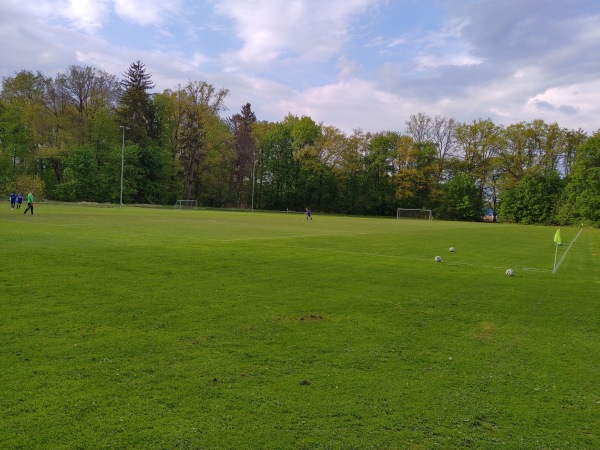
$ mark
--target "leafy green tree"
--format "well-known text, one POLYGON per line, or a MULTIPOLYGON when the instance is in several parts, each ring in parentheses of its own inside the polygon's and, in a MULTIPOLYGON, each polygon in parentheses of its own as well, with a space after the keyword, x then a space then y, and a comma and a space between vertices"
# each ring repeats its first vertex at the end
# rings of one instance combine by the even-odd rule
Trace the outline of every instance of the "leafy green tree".
POLYGON ((370 136, 368 152, 364 159, 365 165, 365 183, 366 194, 368 197, 369 213, 381 215, 392 215, 395 211, 396 175, 398 171, 396 156, 400 135, 395 132, 384 132, 375 134, 370 136))
POLYGON ((548 173, 536 173, 523 176, 517 185, 503 192, 501 196, 501 200, 499 208, 501 217, 505 220, 516 223, 531 224, 551 224, 556 222, 556 215, 563 186, 563 182, 557 172, 550 172, 548 173))
POLYGON ((332 135, 326 137, 321 132, 321 128, 319 125, 319 139, 313 144, 304 146, 295 153, 294 158, 300 163, 299 188, 299 200, 307 207, 318 210, 325 211, 335 211, 337 192, 337 186, 333 171, 333 166, 327 163, 330 156, 329 152, 330 148, 332 135))
POLYGON ((161 128, 160 141, 165 151, 165 168, 177 185, 176 194, 179 198, 192 199, 199 199, 201 193, 205 201, 213 205, 213 200, 220 206, 226 202, 228 188, 227 161, 230 156, 224 157, 231 138, 231 134, 225 122, 220 119, 219 114, 225 110, 224 101, 229 92, 226 88, 218 90, 213 86, 203 81, 190 81, 185 87, 179 86, 175 91, 167 90, 156 96, 157 114, 161 128), (215 187, 217 173, 220 186, 213 191, 217 198, 209 198, 207 189, 201 189, 204 181, 215 187))
POLYGON ((432 140, 431 139, 433 128, 433 119, 425 113, 420 112, 415 115, 411 115, 405 123, 406 127, 406 135, 410 136, 416 144, 424 143, 432 140))
POLYGON ((260 165, 258 173, 260 188, 259 198, 261 206, 268 209, 279 209, 284 208, 299 209, 313 203, 320 206, 326 195, 324 191, 325 180, 328 176, 327 171, 320 162, 318 144, 321 137, 321 127, 310 118, 305 116, 301 118, 288 114, 282 122, 269 125, 259 141, 257 148, 260 156, 260 165))
POLYGON ((256 121, 256 114, 252 111, 250 103, 246 103, 242 108, 241 112, 232 116, 228 122, 233 138, 233 148, 235 157, 232 161, 230 179, 230 188, 235 206, 240 206, 251 202, 250 198, 253 179, 253 172, 256 153, 256 145, 254 137, 252 134, 252 128, 256 121))
POLYGON ((557 123, 547 124, 541 120, 537 120, 532 123, 536 131, 539 150, 539 163, 544 173, 549 173, 554 171, 558 171, 560 159, 564 152, 566 130, 560 128, 557 123))
POLYGON ((29 192, 34 192, 35 196, 38 200, 45 198, 45 184, 38 174, 34 174, 32 175, 22 175, 18 176, 16 180, 17 192, 22 192, 25 194, 29 192))
MULTIPOLYGON (((106 134, 94 144, 92 135, 97 124, 96 117, 102 117, 104 122, 111 122, 112 110, 116 104, 118 88, 115 77, 91 68, 80 68, 72 65, 65 74, 58 74, 56 81, 41 74, 24 71, 4 80, 3 99, 9 107, 5 112, 12 112, 7 129, 19 144, 13 146, 13 162, 19 161, 23 171, 39 172, 48 187, 48 191, 51 196, 55 186, 63 182, 63 163, 74 151, 95 146, 98 163, 102 151, 107 153, 109 145, 106 134), (17 136, 14 130, 22 130, 17 136)), ((114 129, 114 123, 109 124, 114 129)))
POLYGON ((482 205, 485 201, 486 188, 490 183, 491 179, 496 172, 497 156, 503 144, 503 140, 501 134, 501 128, 493 123, 490 119, 484 120, 479 119, 469 124, 458 124, 455 128, 455 139, 459 157, 461 157, 461 170, 474 179, 479 191, 479 200, 482 205))
POLYGON ((409 208, 418 208, 431 207, 437 197, 436 193, 437 185, 437 170, 436 159, 437 151, 434 144, 430 142, 415 143, 410 136, 403 136, 398 140, 397 151, 397 160, 398 172, 396 176, 397 183, 395 194, 397 200, 399 200, 399 206, 409 208))
POLYGON ((267 143, 270 138, 269 133, 274 127, 276 123, 265 121, 257 121, 252 128, 252 136, 255 142, 255 154, 253 164, 254 177, 250 201, 254 208, 258 208, 267 209, 263 202, 263 186, 269 182, 267 175, 267 167, 265 163, 270 153, 270 149, 267 143))
POLYGON ((2 154, 1 160, 5 164, 12 163, 12 175, 34 171, 37 166, 37 155, 40 148, 48 145, 48 140, 52 133, 52 127, 47 125, 51 120, 47 106, 47 89, 52 81, 39 72, 21 71, 14 76, 4 78, 2 84, 0 116, 0 131, 2 154))
POLYGON ((584 131, 580 129, 576 130, 565 130, 564 145, 562 157, 562 165, 560 168, 560 172, 566 176, 568 176, 571 170, 571 168, 576 156, 578 146, 582 144, 588 137, 584 131))
POLYGON ((139 178, 137 185, 137 192, 134 197, 134 203, 159 203, 166 200, 163 196, 161 190, 161 184, 163 171, 165 163, 164 158, 164 153, 160 147, 156 145, 148 145, 138 150, 138 156, 137 171, 139 178))
POLYGON ((8 102, 0 101, 0 167, 6 176, 12 178, 18 174, 24 160, 28 155, 31 144, 31 135, 23 117, 20 106, 12 102, 8 102))
POLYGON ((556 124, 547 124, 540 119, 529 123, 523 122, 511 125, 500 131, 501 141, 497 154, 499 162, 503 167, 504 176, 502 182, 505 188, 510 188, 519 182, 522 177, 528 174, 541 173, 546 173, 558 170, 559 162, 565 150, 566 136, 566 131, 562 129, 556 124))
POLYGON ((570 173, 568 177, 564 195, 564 203, 561 209, 559 217, 562 223, 571 224, 587 223, 597 227, 600 226, 600 130, 578 147, 577 154, 570 173))
POLYGON ((261 178, 261 203, 265 209, 272 209, 293 208, 297 206, 293 204, 296 192, 296 182, 299 169, 298 162, 294 160, 291 131, 291 127, 284 123, 275 123, 267 132, 261 142, 262 167, 261 178))
POLYGON ((88 150, 81 150, 76 152, 65 160, 64 181, 55 190, 55 195, 57 199, 67 201, 84 201, 95 202, 104 200, 106 192, 106 188, 105 184, 100 182, 97 163, 92 151, 88 150))
POLYGON ((437 150, 437 154, 434 162, 437 175, 437 182, 442 182, 446 172, 449 160, 453 157, 456 150, 455 145, 456 138, 455 134, 457 123, 455 119, 439 116, 431 117, 424 113, 419 113, 416 115, 411 115, 409 119, 406 123, 406 135, 412 138, 413 142, 418 145, 427 144, 433 144, 437 150))
POLYGON ((438 115, 433 119, 431 127, 429 142, 433 143, 437 150, 437 155, 435 163, 437 174, 437 182, 440 183, 444 181, 448 172, 450 163, 456 151, 455 144, 455 130, 457 123, 455 119, 443 117, 438 115))
POLYGON ((449 220, 462 220, 467 221, 480 220, 482 213, 482 207, 475 182, 470 176, 459 171, 447 181, 442 187, 443 194, 440 205, 436 210, 436 214, 439 218, 449 220))
POLYGON ((284 119, 284 124, 288 125, 291 129, 292 145, 295 152, 307 146, 314 146, 321 136, 321 127, 317 124, 309 116, 303 116, 299 118, 290 114, 288 114, 284 119))
POLYGON ((336 206, 336 212, 351 214, 365 214, 368 208, 367 203, 367 195, 364 182, 367 177, 364 157, 368 152, 368 136, 360 130, 355 130, 352 135, 348 136, 335 129, 324 134, 330 142, 327 147, 328 160, 333 164, 332 171, 338 188, 336 206))
MULTIPOLYGON (((116 146, 122 145, 122 129, 120 129, 116 115, 109 109, 103 109, 96 110, 90 120, 90 140, 87 145, 93 152, 98 165, 101 167, 108 163, 112 149, 116 146)), ((129 130, 126 130, 125 138, 129 130)))
POLYGON ((510 188, 519 182, 524 175, 535 166, 535 161, 534 152, 530 149, 533 138, 533 132, 525 122, 511 125, 502 130, 502 145, 499 146, 498 157, 498 161, 502 165, 504 177, 504 187, 510 188))
POLYGON ((296 186, 296 197, 292 207, 299 209, 307 207, 324 210, 335 194, 335 188, 330 171, 321 159, 322 126, 306 115, 299 118, 288 115, 284 121, 291 126, 293 156, 298 168, 296 186))
POLYGON ((75 110, 77 114, 72 116, 71 120, 75 123, 76 141, 78 146, 86 145, 91 141, 92 125, 95 114, 103 110, 113 110, 117 107, 121 92, 120 84, 115 76, 88 66, 72 66, 68 67, 65 73, 59 73, 56 78, 55 87, 75 110))
POLYGON ((228 205, 229 197, 229 170, 231 166, 231 161, 234 157, 233 151, 230 144, 232 140, 230 131, 227 122, 214 115, 208 123, 208 131, 205 138, 206 144, 206 152, 205 157, 199 171, 195 189, 196 198, 204 205, 215 207, 223 207, 228 205))
POLYGON ((179 131, 177 153, 183 169, 184 191, 186 198, 194 198, 198 191, 199 174, 207 168, 206 163, 209 152, 216 143, 210 140, 212 130, 222 125, 218 115, 224 108, 224 100, 229 91, 225 89, 217 90, 211 85, 205 82, 191 81, 182 89, 177 92, 178 109, 182 113, 179 131))
POLYGON ((156 94, 153 99, 156 112, 157 122, 159 126, 158 135, 158 144, 163 154, 163 168, 161 176, 161 201, 167 203, 174 203, 176 199, 183 199, 182 165, 178 157, 178 150, 181 124, 184 118, 181 103, 177 98, 177 94, 171 90, 167 90, 162 93, 156 94))
POLYGON ((39 102, 46 90, 47 78, 39 71, 35 72, 24 70, 10 77, 3 77, 1 98, 6 101, 17 101, 23 104, 33 104, 39 102))

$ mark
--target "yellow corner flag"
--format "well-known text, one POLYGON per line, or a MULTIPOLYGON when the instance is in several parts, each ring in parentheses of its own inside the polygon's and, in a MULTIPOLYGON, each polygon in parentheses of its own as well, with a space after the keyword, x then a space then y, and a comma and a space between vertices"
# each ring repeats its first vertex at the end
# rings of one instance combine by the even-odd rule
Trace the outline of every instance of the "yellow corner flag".
POLYGON ((554 236, 554 240, 555 244, 559 246, 563 244, 562 243, 560 232, 560 227, 556 232, 554 236))

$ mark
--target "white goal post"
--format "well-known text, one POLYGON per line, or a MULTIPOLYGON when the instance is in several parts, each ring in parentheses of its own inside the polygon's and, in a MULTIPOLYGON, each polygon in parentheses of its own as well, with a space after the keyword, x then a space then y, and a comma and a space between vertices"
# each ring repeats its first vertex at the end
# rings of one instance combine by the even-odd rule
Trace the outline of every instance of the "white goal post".
POLYGON ((177 200, 175 206, 175 208, 180 209, 197 209, 197 200, 177 200))
POLYGON ((397 208, 397 219, 416 219, 427 220, 432 221, 432 210, 426 209, 417 209, 397 208))

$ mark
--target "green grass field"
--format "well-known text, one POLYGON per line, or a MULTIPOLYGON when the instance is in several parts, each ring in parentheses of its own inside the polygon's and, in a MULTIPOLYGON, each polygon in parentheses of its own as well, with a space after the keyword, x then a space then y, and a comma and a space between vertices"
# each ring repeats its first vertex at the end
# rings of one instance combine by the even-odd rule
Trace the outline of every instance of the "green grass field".
POLYGON ((317 215, 308 223, 301 214, 206 211, 37 204, 34 217, 17 212, 4 205, 0 215, 1 249, 0 337, 0 448, 118 449, 392 449, 468 448, 563 449, 600 448, 600 255, 600 230, 563 228, 558 271, 554 273, 554 228, 516 225, 418 221, 317 215), (513 278, 505 275, 507 267, 515 270, 513 278))

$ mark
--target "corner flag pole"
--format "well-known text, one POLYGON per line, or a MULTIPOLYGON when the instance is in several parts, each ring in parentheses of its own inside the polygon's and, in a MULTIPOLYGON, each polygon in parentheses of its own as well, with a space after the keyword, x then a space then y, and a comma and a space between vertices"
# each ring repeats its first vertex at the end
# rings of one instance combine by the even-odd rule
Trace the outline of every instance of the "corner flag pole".
POLYGON ((555 254, 553 272, 554 274, 556 271, 556 265, 557 257, 558 247, 562 245, 562 242, 560 234, 560 227, 556 232, 554 237, 554 241, 556 249, 555 250, 555 254))

